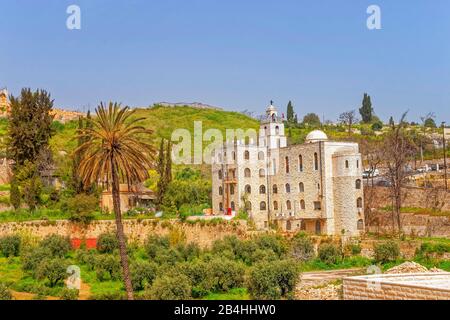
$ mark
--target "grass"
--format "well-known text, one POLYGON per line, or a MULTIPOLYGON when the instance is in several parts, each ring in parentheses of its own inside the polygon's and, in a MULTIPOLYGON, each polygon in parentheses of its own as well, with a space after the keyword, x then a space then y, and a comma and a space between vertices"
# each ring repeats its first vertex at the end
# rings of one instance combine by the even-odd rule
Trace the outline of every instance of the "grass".
POLYGON ((0 191, 10 191, 10 184, 2 184, 4 185, 0 185, 0 191))
POLYGON ((250 300, 250 296, 246 288, 234 288, 225 293, 211 293, 202 299, 204 300, 250 300))
POLYGON ((23 270, 22 272, 20 258, 17 257, 11 258, 0 257, 0 282, 9 283, 15 283, 21 279, 23 275, 23 270))
MULTIPOLYGON (((402 207, 400 211, 402 212, 400 213, 410 213, 420 215, 443 216, 450 216, 450 211, 443 211, 435 209, 429 208, 409 207, 402 207)), ((380 209, 386 212, 391 212, 392 210, 392 206, 387 206, 380 209)))
POLYGON ((369 266, 373 264, 373 260, 362 256, 350 256, 352 257, 347 257, 335 264, 328 264, 321 261, 317 258, 308 262, 301 264, 300 268, 302 272, 314 271, 327 270, 348 269, 353 268, 361 268, 369 266))

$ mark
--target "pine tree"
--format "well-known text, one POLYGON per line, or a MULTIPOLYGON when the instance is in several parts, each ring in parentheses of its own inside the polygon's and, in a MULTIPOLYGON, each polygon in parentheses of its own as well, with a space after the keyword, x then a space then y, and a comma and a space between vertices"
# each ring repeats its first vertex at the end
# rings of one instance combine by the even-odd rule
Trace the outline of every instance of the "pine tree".
POLYGON ((167 146, 166 156, 165 173, 165 185, 166 189, 167 187, 170 183, 172 180, 172 159, 171 152, 172 146, 170 141, 169 139, 167 146))
POLYGON ((395 123, 393 117, 391 116, 389 120, 389 125, 390 127, 394 127, 395 125, 395 123))
POLYGON ((289 122, 293 122, 294 120, 294 110, 292 104, 291 100, 290 102, 289 100, 287 107, 287 121, 289 122))
POLYGON ((360 114, 361 114, 362 120, 364 123, 369 123, 372 121, 373 115, 373 110, 371 101, 371 97, 366 93, 364 93, 363 101, 362 102, 362 106, 359 110, 360 114))
POLYGON ((295 114, 294 121, 295 124, 298 124, 298 118, 297 114, 295 114))
POLYGON ((13 178, 11 182, 10 195, 10 202, 11 204, 16 210, 20 208, 21 204, 21 196, 18 184, 16 179, 13 178))

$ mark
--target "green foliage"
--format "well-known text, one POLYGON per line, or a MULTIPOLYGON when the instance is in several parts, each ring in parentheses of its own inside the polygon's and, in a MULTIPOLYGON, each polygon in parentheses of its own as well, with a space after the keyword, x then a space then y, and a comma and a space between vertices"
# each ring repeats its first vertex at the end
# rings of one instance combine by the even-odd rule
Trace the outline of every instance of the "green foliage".
POLYGON ((5 236, 1 238, 0 239, 0 253, 5 257, 9 257, 18 256, 20 252, 21 240, 21 238, 17 235, 12 235, 8 236, 5 236))
POLYGON ((156 277, 158 267, 155 263, 151 262, 143 261, 137 261, 132 263, 130 267, 133 290, 138 291, 142 290, 148 286, 152 285, 153 281, 156 277))
POLYGON ((170 242, 168 237, 162 237, 151 235, 147 238, 147 239, 145 243, 145 248, 146 252, 150 259, 154 259, 160 251, 168 249, 170 245, 170 242))
POLYGON ((383 263, 385 263, 397 260, 400 256, 400 248, 398 243, 392 240, 390 240, 385 242, 377 244, 374 245, 374 255, 375 261, 383 263))
POLYGON ((163 203, 163 210, 165 211, 169 208, 173 207, 179 210, 183 205, 191 207, 199 206, 203 206, 210 202, 211 182, 205 179, 193 180, 178 180, 174 179, 168 186, 164 196, 163 203))
POLYGON ((318 127, 321 125, 321 121, 319 116, 317 114, 313 113, 309 113, 305 115, 303 119, 303 124, 312 127, 318 127))
POLYGON ((45 248, 49 250, 52 257, 57 257, 62 258, 67 255, 67 253, 71 250, 71 246, 69 238, 57 235, 52 235, 48 236, 40 243, 40 247, 45 248))
POLYGON ((359 110, 360 114, 361 114, 362 120, 364 123, 369 123, 372 121, 373 115, 373 110, 371 101, 371 97, 366 93, 364 93, 363 101, 362 102, 362 106, 359 110))
POLYGON ((250 272, 248 287, 250 293, 254 299, 269 299, 292 298, 299 276, 299 269, 295 262, 288 260, 282 260, 280 261, 275 261, 268 263, 263 263, 255 265, 250 272))
POLYGON ((0 283, 0 301, 11 300, 12 300, 12 294, 8 287, 4 283, 0 283))
POLYGON ((64 259, 58 258, 53 259, 44 259, 39 263, 34 276, 38 279, 47 279, 50 287, 53 287, 64 280, 68 275, 66 271, 68 266, 64 259))
MULTIPOLYGON (((14 170, 15 172, 14 180, 18 182, 20 193, 23 197, 25 202, 28 206, 31 211, 35 210, 40 203, 40 196, 42 189, 42 182, 39 174, 37 165, 29 160, 25 160, 22 165, 16 165, 14 170)), ((17 196, 17 192, 16 194, 13 196, 17 196)), ((13 201, 17 201, 14 198, 13 201)))
POLYGON ((432 117, 427 118, 424 122, 424 126, 427 128, 435 128, 437 127, 435 121, 432 117))
POLYGON ((372 130, 375 131, 381 131, 383 127, 383 123, 381 121, 377 121, 373 123, 371 127, 372 130))
POLYGON ((21 201, 21 196, 18 183, 16 179, 13 178, 11 182, 10 198, 10 202, 13 207, 17 210, 19 207, 20 209, 21 201))
POLYGON ((342 253, 340 249, 335 244, 329 243, 324 243, 319 246, 318 253, 318 258, 323 262, 327 264, 335 264, 339 262, 342 256, 342 253))
POLYGON ((294 258, 299 261, 304 262, 309 261, 313 258, 315 253, 314 249, 314 245, 309 237, 301 233, 299 233, 292 239, 291 246, 291 253, 294 258))
POLYGON ((287 117, 287 121, 290 122, 294 122, 294 111, 293 106, 291 101, 289 101, 287 107, 287 111, 286 113, 287 117))
POLYGON ((75 289, 63 288, 60 294, 60 298, 63 300, 78 300, 79 296, 79 290, 75 289))
POLYGON ((121 273, 121 266, 119 257, 111 254, 105 254, 96 256, 95 265, 95 269, 97 278, 99 281, 112 280, 120 280, 122 276, 121 273))
POLYGON ((191 292, 192 288, 189 279, 185 275, 181 274, 174 274, 172 275, 165 275, 159 276, 154 280, 153 284, 150 289, 146 290, 145 297, 150 299, 157 300, 186 300, 191 298, 191 292))
POLYGON ((82 194, 78 194, 72 198, 68 198, 64 206, 64 210, 70 214, 69 219, 72 221, 86 224, 90 222, 94 219, 94 213, 98 208, 98 198, 93 195, 82 194))
POLYGON ((97 242, 97 250, 101 253, 111 253, 119 247, 119 243, 117 239, 117 236, 113 233, 103 233, 98 237, 97 242))

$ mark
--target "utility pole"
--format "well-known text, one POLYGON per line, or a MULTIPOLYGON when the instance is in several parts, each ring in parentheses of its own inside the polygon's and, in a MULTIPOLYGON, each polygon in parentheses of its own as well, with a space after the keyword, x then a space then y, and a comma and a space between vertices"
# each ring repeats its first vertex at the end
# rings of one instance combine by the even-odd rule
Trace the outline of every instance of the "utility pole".
POLYGON ((442 122, 443 136, 443 143, 444 161, 444 177, 445 183, 444 181, 445 186, 445 190, 448 190, 447 173, 447 169, 446 152, 446 148, 445 131, 445 122, 442 122))

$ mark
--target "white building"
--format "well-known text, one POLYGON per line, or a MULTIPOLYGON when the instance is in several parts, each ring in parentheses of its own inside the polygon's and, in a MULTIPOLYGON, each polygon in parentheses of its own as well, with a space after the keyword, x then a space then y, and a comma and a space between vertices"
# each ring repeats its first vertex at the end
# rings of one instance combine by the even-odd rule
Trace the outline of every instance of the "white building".
POLYGON ((225 143, 222 149, 215 151, 212 169, 212 197, 214 214, 219 214, 246 209, 255 223, 258 229, 268 228, 270 223, 275 223, 285 231, 304 231, 312 233, 334 235, 358 235, 364 228, 362 169, 362 162, 357 143, 329 141, 325 133, 318 130, 313 131, 308 135, 304 144, 287 146, 287 140, 284 134, 284 124, 278 116, 276 108, 272 104, 267 108, 265 120, 261 122, 258 139, 237 140, 225 143))

